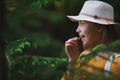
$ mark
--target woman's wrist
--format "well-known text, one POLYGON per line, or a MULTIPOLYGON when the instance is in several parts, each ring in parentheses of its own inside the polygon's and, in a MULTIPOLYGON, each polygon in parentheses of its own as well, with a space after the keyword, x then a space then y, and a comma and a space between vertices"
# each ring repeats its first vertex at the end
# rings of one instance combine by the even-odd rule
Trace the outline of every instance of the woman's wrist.
POLYGON ((77 57, 69 61, 67 68, 68 68, 68 71, 72 72, 75 66, 76 60, 79 58, 77 57))
POLYGON ((73 62, 74 61, 79 57, 77 56, 73 58, 69 58, 69 62, 73 62))

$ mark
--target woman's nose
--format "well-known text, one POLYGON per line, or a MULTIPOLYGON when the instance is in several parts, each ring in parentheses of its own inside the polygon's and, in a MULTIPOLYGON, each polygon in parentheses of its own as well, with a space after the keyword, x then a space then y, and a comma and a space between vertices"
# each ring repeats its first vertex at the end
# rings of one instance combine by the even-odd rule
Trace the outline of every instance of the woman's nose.
POLYGON ((76 30, 77 33, 81 32, 80 27, 79 25, 76 30))

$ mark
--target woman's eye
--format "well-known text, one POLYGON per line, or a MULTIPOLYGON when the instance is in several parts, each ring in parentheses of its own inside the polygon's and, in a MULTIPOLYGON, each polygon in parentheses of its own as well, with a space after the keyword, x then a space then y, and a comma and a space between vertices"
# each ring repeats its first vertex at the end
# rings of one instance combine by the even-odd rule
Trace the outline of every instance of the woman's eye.
POLYGON ((81 21, 78 23, 83 24, 85 23, 85 21, 81 21))
POLYGON ((80 24, 78 25, 84 25, 86 23, 82 21, 78 23, 80 24))

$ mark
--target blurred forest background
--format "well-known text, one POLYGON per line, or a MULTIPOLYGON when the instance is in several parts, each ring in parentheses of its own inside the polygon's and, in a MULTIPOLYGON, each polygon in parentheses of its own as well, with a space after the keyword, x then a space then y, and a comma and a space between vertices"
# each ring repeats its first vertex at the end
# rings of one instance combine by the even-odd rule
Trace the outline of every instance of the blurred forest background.
MULTIPOLYGON (((68 18, 67 20, 66 15, 77 15, 81 9, 82 6, 85 0, 1 0, 0 3, 0 28, 1 26, 0 36, 0 80, 59 80, 63 73, 66 69, 67 62, 67 58, 64 49, 64 42, 68 39, 75 36, 78 36, 75 31, 77 27, 77 23, 72 23, 68 18)), ((120 6, 120 1, 118 0, 101 0, 109 3, 114 7, 115 11, 115 20, 116 22, 120 22, 120 9, 119 4, 120 6)))

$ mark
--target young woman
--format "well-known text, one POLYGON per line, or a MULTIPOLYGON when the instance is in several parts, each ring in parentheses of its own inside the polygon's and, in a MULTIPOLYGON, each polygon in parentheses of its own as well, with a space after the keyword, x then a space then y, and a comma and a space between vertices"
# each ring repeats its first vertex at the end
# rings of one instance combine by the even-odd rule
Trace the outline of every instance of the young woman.
POLYGON ((83 78, 85 78, 86 79, 88 75, 77 74, 77 71, 74 71, 75 69, 79 71, 80 69, 89 73, 98 74, 101 69, 103 72, 104 70, 104 74, 106 77, 110 77, 110 74, 108 73, 112 73, 116 75, 120 75, 120 56, 119 52, 108 51, 106 52, 101 52, 97 53, 94 57, 89 57, 91 58, 86 60, 88 61, 85 61, 85 64, 82 64, 83 59, 85 55, 92 54, 91 51, 92 53, 93 48, 97 46, 102 44, 106 46, 115 41, 118 40, 118 33, 115 26, 120 27, 119 24, 114 22, 114 11, 112 6, 104 2, 100 1, 96 1, 90 0, 92 1, 86 1, 83 6, 83 7, 78 16, 66 16, 71 19, 69 20, 76 21, 77 21, 79 25, 76 31, 79 35, 82 43, 83 48, 83 52, 79 54, 79 42, 77 37, 72 38, 67 40, 65 43, 65 50, 67 55, 69 59, 69 63, 68 67, 72 67, 66 71, 61 80, 79 80, 83 78), (72 68, 74 69, 72 70, 70 69, 72 68), (115 56, 114 57, 114 58, 111 57, 115 56), (99 71, 98 70, 99 68, 99 71))

